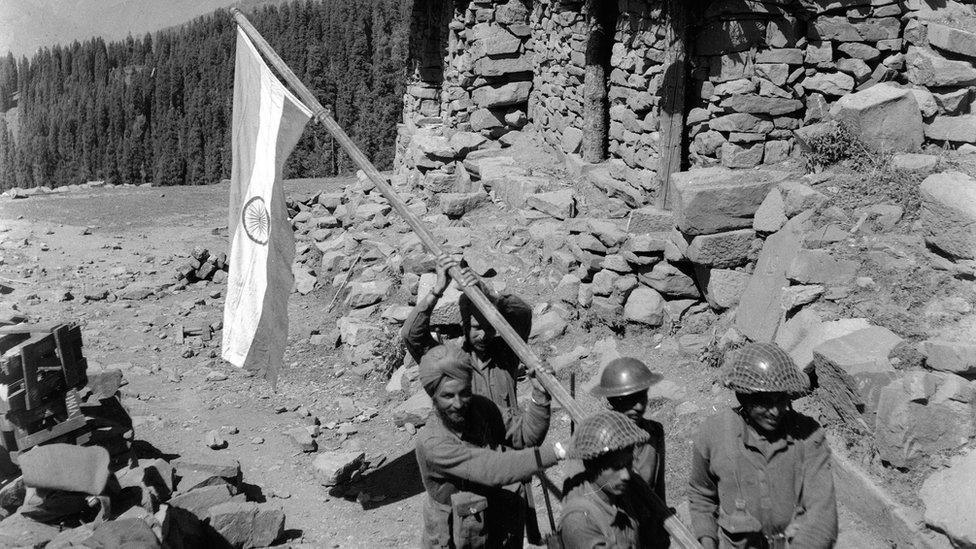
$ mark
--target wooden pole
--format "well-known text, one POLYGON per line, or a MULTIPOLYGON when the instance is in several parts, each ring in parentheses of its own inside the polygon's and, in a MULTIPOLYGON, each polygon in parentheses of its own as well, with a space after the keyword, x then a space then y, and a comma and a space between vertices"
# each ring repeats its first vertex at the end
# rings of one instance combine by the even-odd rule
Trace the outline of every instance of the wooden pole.
MULTIPOLYGON (((291 70, 238 9, 232 7, 230 11, 239 26, 284 81, 313 113, 314 119, 329 131, 359 168, 366 174, 397 212, 407 223, 427 248, 435 255, 443 254, 443 250, 420 219, 409 210, 404 202, 371 162, 364 155, 310 91, 291 70)), ((545 370, 542 363, 483 293, 477 284, 465 286, 462 282, 464 273, 457 265, 449 270, 452 277, 491 325, 513 350, 528 370, 532 372, 550 394, 566 411, 575 422, 584 419, 584 411, 557 379, 545 370)), ((701 547, 690 532, 664 504, 659 498, 649 493, 650 502, 658 511, 671 513, 663 523, 675 542, 689 549, 697 549, 701 547)))
POLYGON ((682 155, 682 140, 685 128, 684 104, 686 72, 686 41, 687 9, 685 0, 665 0, 666 20, 668 25, 667 48, 665 52, 665 75, 662 85, 662 95, 660 108, 661 146, 661 156, 658 175, 659 188, 655 206, 662 209, 672 209, 672 199, 669 195, 671 175, 680 170, 682 155))

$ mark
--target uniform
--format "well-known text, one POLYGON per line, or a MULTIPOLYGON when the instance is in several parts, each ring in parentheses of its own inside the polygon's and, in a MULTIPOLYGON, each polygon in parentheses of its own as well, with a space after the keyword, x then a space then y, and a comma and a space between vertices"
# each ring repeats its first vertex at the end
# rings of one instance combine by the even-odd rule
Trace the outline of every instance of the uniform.
POLYGON ((635 512, 625 505, 618 506, 602 499, 596 493, 598 488, 588 481, 582 480, 566 496, 566 500, 562 508, 561 537, 564 549, 582 549, 605 548, 634 549, 641 547, 638 532, 638 520, 635 512))
POLYGON ((521 548, 525 518, 521 482, 537 472, 556 463, 556 457, 552 446, 547 444, 535 449, 530 447, 542 444, 549 426, 550 411, 548 406, 530 403, 524 413, 505 420, 497 406, 485 397, 473 395, 470 402, 464 432, 456 433, 447 428, 436 413, 431 414, 426 425, 419 431, 416 446, 416 454, 423 483, 427 491, 424 513, 425 524, 422 540, 423 548, 459 548, 478 544, 461 538, 482 535, 486 547, 521 548), (472 533, 472 526, 484 525, 483 531, 472 533))
POLYGON ((792 411, 784 419, 785 434, 777 440, 769 441, 762 437, 734 410, 728 408, 705 422, 695 443, 690 481, 689 504, 694 534, 697 538, 708 537, 718 540, 720 548, 764 549, 771 546, 765 538, 782 539, 785 532, 791 534, 790 549, 811 549, 831 547, 837 536, 837 514, 829 450, 823 430, 813 419, 792 411), (736 535, 735 530, 750 530, 746 514, 754 518, 754 526, 761 528, 761 534, 742 532, 736 535))

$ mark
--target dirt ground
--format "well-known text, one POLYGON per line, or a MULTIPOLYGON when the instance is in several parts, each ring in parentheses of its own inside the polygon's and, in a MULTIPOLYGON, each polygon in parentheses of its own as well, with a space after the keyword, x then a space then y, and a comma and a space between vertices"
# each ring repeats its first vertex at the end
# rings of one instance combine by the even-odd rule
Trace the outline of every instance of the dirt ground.
MULTIPOLYGON (((136 422, 136 435, 169 456, 232 456, 241 462, 245 481, 260 488, 260 496, 286 510, 289 543, 320 547, 413 547, 419 538, 423 492, 417 473, 411 433, 394 424, 391 410, 409 395, 391 397, 384 391, 387 380, 373 374, 362 377, 345 367, 341 351, 329 345, 311 346, 308 336, 314 330, 329 334, 342 310, 327 311, 336 290, 328 284, 305 296, 293 294, 289 303, 291 334, 282 375, 275 391, 266 381, 236 369, 219 359, 219 338, 197 346, 186 359, 186 347, 174 341, 173 325, 218 321, 222 318, 223 288, 212 283, 137 301, 85 300, 84 295, 119 290, 134 281, 172 282, 176 265, 197 245, 218 252, 228 249, 226 236, 228 188, 226 184, 205 187, 96 189, 0 202, 0 283, 13 289, 0 297, 0 311, 14 304, 33 321, 72 321, 81 323, 90 369, 121 368, 125 373, 124 402, 136 422), (311 464, 315 454, 302 453, 284 431, 309 422, 308 412, 325 426, 318 440, 320 450, 364 450, 372 466, 357 501, 332 495, 313 478, 311 464), (230 447, 214 452, 203 443, 206 432, 219 429, 230 447), (354 416, 356 433, 341 434, 327 427, 354 416), (227 375, 225 380, 207 381, 214 370, 227 375)), ((601 341, 616 339, 620 354, 640 356, 668 379, 659 392, 668 399, 653 400, 653 416, 664 424, 667 435, 667 487, 670 504, 683 508, 692 437, 700 420, 729 402, 729 394, 713 385, 714 373, 696 358, 702 339, 712 335, 690 326, 676 327, 673 333, 628 330, 622 337, 603 325, 574 321, 565 336, 535 349, 542 358, 557 356, 581 345, 590 356, 558 374, 566 385, 574 372, 582 388, 596 369, 601 341)), ((531 262, 538 255, 492 251, 508 258, 496 277, 534 303, 544 301, 555 282, 545 266, 531 262)), ((881 538, 842 509, 842 547, 884 547, 881 538)), ((491 235, 503 233, 515 220, 495 211, 471 217, 482 231, 479 245, 492 246, 491 235)), ((288 185, 292 194, 335 189, 353 181, 342 179, 288 185)), ((569 418, 557 410, 549 438, 559 440, 569 437, 569 418)), ((549 530, 538 480, 536 502, 543 531, 549 530)), ((568 466, 549 471, 556 487, 570 471, 568 466)), ((583 408, 595 409, 600 405, 579 388, 583 408)))

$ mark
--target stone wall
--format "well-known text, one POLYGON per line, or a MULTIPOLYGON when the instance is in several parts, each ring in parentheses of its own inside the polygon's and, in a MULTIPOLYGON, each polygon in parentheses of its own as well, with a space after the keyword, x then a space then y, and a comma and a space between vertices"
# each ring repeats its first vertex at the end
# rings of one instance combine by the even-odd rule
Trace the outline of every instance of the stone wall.
MULTIPOLYGON (((921 0, 737 0, 713 3, 692 14, 688 35, 688 94, 685 105, 688 155, 692 166, 722 165, 736 169, 776 163, 798 153, 796 131, 829 117, 841 98, 884 82, 910 91, 923 120, 909 120, 911 139, 888 143, 893 147, 920 146, 923 123, 925 140, 941 144, 976 143, 976 117, 969 115, 976 75, 976 35, 968 30, 976 17, 971 6, 950 1, 936 10, 921 0)), ((579 152, 582 139, 583 94, 588 26, 583 0, 473 0, 467 4, 432 0, 418 3, 414 15, 417 32, 416 69, 406 99, 402 144, 424 123, 443 123, 445 131, 476 131, 492 143, 529 122, 554 149, 569 154, 579 152)), ((608 169, 611 177, 628 183, 636 195, 650 190, 660 158, 659 104, 667 30, 660 0, 619 0, 607 85, 610 110, 608 169)), ((871 101, 884 102, 898 94, 888 91, 871 101)), ((404 146, 397 158, 409 164, 404 146)))

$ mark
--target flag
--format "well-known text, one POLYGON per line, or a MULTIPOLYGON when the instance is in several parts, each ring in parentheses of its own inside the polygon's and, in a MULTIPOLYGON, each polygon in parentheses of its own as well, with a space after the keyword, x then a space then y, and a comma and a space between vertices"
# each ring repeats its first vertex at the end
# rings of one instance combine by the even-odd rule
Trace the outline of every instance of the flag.
POLYGON ((294 236, 288 219, 281 180, 283 164, 300 137, 312 113, 273 74, 247 36, 238 28, 234 83, 232 141, 232 167, 228 224, 231 248, 223 324, 222 357, 236 366, 260 372, 274 385, 281 366, 288 333, 287 301, 294 282, 291 269, 295 250, 294 236))

